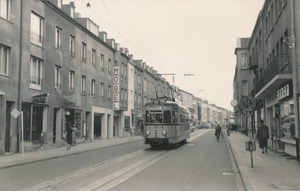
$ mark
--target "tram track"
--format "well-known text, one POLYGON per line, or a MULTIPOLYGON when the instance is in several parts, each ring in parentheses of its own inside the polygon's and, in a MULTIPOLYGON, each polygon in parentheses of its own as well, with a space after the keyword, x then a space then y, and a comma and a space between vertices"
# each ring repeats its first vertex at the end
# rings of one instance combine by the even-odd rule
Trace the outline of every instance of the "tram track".
POLYGON ((164 151, 160 151, 156 152, 150 156, 131 165, 115 172, 107 176, 88 185, 87 186, 80 189, 77 191, 105 191, 110 189, 128 179, 132 176, 138 173, 144 169, 155 163, 167 155, 167 153, 172 152, 171 150, 168 150, 164 151))
MULTIPOLYGON (((22 190, 23 191, 49 190, 60 190, 68 186, 68 184, 71 184, 94 173, 98 173, 108 168, 122 163, 137 157, 146 157, 126 167, 112 173, 106 176, 79 189, 80 191, 93 190, 108 190, 125 181, 136 174, 158 161, 167 155, 167 153, 174 152, 174 149, 159 150, 155 150, 152 154, 146 149, 142 149, 137 151, 133 152, 105 161, 78 170, 64 175, 51 180, 46 181, 22 190)), ((208 130, 199 131, 192 134, 191 138, 188 139, 188 143, 192 141, 206 133, 208 130)))
POLYGON ((44 190, 48 190, 52 188, 58 188, 71 182, 75 181, 88 175, 92 173, 97 172, 121 162, 128 160, 146 153, 148 152, 143 149, 137 151, 108 160, 94 165, 90 166, 62 176, 56 178, 52 180, 46 181, 28 188, 21 190, 24 191, 34 191, 38 190, 40 191, 44 190))

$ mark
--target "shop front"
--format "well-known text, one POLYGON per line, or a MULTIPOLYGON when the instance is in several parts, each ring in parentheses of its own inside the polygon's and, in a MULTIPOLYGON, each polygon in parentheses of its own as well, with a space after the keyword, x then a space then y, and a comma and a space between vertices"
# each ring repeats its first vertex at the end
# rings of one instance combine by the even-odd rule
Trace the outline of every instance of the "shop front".
POLYGON ((22 103, 23 119, 23 125, 24 141, 24 145, 25 151, 27 150, 31 150, 33 146, 40 145, 40 138, 42 133, 43 133, 43 137, 45 145, 46 144, 48 144, 49 140, 48 128, 47 127, 48 105, 34 103, 24 102, 22 103))
MULTIPOLYGON (((289 82, 280 87, 272 94, 266 98, 266 110, 267 118, 266 120, 270 130, 270 145, 274 148, 280 149, 289 155, 296 156, 296 151, 295 128, 295 119, 294 108, 293 89, 292 82, 289 82)), ((261 112, 262 120, 264 117, 264 112, 261 112)))

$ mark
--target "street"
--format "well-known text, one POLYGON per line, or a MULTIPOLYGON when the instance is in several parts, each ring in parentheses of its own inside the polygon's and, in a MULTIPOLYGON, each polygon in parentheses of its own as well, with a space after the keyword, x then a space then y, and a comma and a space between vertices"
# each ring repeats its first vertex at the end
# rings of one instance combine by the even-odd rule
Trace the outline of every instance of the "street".
POLYGON ((199 130, 191 134, 191 138, 185 143, 175 148, 169 148, 153 149, 139 141, 115 146, 59 158, 9 168, 0 170, 0 179, 2 189, 7 190, 117 190, 213 190, 238 190, 236 184, 237 175, 234 171, 231 162, 225 138, 220 138, 219 142, 215 139, 214 130, 199 130))

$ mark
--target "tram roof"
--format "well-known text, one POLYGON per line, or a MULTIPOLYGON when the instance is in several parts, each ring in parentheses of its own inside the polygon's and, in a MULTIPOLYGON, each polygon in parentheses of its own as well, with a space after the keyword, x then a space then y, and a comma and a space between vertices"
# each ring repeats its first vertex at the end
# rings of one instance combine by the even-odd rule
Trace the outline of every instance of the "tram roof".
MULTIPOLYGON (((160 101, 160 105, 162 104, 168 106, 173 106, 173 107, 175 106, 183 108, 188 111, 190 110, 179 102, 173 100, 163 99, 155 99, 160 101)), ((155 105, 153 101, 146 103, 145 106, 157 105, 156 103, 155 105)))

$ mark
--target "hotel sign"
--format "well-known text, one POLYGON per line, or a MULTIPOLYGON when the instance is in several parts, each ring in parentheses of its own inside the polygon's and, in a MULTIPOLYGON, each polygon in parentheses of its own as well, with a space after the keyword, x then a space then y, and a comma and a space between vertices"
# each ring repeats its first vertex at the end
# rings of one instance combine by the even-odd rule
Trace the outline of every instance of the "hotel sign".
POLYGON ((113 110, 120 110, 120 95, 119 97, 120 93, 120 72, 119 67, 114 67, 113 85, 113 110))

